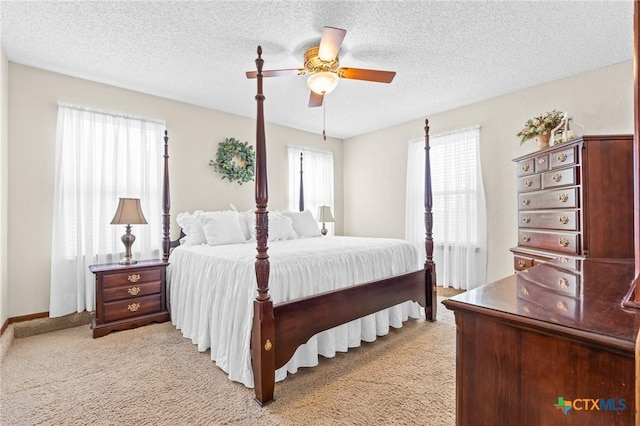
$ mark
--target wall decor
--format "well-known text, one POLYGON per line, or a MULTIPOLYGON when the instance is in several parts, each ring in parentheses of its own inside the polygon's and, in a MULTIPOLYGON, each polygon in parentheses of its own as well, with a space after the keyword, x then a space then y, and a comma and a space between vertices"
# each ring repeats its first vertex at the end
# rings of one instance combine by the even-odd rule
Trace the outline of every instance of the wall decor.
POLYGON ((232 182, 236 182, 242 184, 253 180, 255 168, 255 154, 253 146, 234 138, 227 138, 222 142, 220 142, 218 148, 215 160, 210 160, 209 165, 216 171, 222 174, 222 179, 227 179, 232 182))

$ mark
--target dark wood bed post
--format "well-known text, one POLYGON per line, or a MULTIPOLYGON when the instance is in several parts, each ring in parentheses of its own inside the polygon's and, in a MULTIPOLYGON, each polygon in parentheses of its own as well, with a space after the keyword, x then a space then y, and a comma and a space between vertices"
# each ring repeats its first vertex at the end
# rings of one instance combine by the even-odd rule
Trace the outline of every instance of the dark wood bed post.
POLYGON ((434 247, 432 229, 433 231, 432 196, 432 189, 430 167, 429 123, 427 118, 425 120, 425 190, 424 194, 425 216, 425 227, 426 231, 425 240, 426 257, 425 266, 425 278, 427 285, 427 307, 425 310, 426 319, 430 321, 436 321, 437 305, 436 270, 433 258, 433 253, 434 247))
POLYGON ((254 302, 254 313, 251 340, 251 352, 256 402, 262 406, 273 399, 275 383, 275 328, 273 312, 273 303, 268 291, 268 285, 270 268, 267 243, 268 237, 268 213, 267 209, 268 195, 266 151, 263 105, 265 99, 262 89, 263 78, 262 71, 264 61, 261 57, 262 49, 259 45, 257 51, 258 56, 255 61, 257 68, 257 94, 255 98, 257 102, 256 157, 255 193, 256 205, 256 230, 257 252, 255 267, 257 283, 257 296, 254 302))
POLYGON ((164 169, 163 182, 162 205, 162 221, 163 233, 162 242, 163 254, 162 261, 168 261, 171 244, 170 235, 170 198, 169 175, 169 166, 168 162, 169 158, 168 151, 168 133, 165 129, 164 136, 164 169))
POLYGON ((301 151, 300 156, 300 179, 299 200, 299 211, 304 211, 304 196, 303 175, 303 154, 301 151))

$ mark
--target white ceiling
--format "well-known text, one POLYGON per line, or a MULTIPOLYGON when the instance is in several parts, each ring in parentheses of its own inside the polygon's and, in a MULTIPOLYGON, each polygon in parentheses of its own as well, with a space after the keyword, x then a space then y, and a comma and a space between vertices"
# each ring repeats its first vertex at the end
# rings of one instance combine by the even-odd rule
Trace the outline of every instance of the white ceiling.
MULTIPOLYGON (((398 71, 391 85, 343 79, 334 92, 326 96, 326 135, 343 139, 615 63, 632 58, 633 1, 501 1, 497 2, 417 1, 81 1, 4 1, 0 3, 2 45, 9 61, 254 118, 256 81, 246 79, 245 71, 255 69, 256 45, 263 45, 264 69, 301 68, 305 49, 318 42, 324 25, 347 29, 339 61, 344 66, 398 71)), ((265 120, 321 134, 323 122, 322 108, 307 108, 309 93, 304 76, 265 79, 265 120)))

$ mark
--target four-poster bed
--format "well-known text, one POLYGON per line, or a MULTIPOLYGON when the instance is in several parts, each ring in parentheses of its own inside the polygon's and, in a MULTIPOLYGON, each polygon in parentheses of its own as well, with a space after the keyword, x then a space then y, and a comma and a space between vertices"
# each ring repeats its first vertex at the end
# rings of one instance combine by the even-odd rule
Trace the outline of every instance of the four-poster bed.
MULTIPOLYGON (((390 264, 389 269, 394 273, 382 272, 375 276, 365 270, 369 267, 346 263, 350 275, 370 278, 321 288, 329 289, 299 297, 282 298, 283 289, 269 281, 279 276, 283 255, 290 251, 299 257, 307 257, 305 242, 295 241, 295 249, 288 249, 279 241, 273 241, 268 248, 269 232, 267 169, 263 101, 262 49, 258 46, 256 63, 257 69, 257 102, 255 184, 255 236, 257 254, 252 269, 255 277, 252 292, 256 299, 247 299, 253 314, 252 322, 243 327, 250 327, 250 357, 256 401, 262 406, 273 399, 276 371, 283 368, 313 336, 369 318, 374 318, 379 328, 379 321, 392 323, 384 313, 380 319, 382 310, 405 320, 410 313, 412 300, 424 308, 427 321, 434 321, 436 316, 435 265, 433 261, 432 218, 432 203, 429 167, 429 122, 425 120, 425 223, 426 227, 425 244, 427 259, 422 268, 408 253, 403 265, 390 264)), ((165 167, 163 201, 163 259, 177 263, 187 250, 173 250, 171 261, 168 252, 178 244, 171 242, 169 229, 170 213, 168 166, 168 139, 165 134, 165 167)), ((194 334, 202 333, 197 322, 202 320, 185 313, 186 307, 183 300, 177 303, 172 299, 172 321, 185 322, 184 327, 195 329, 194 334)), ((309 244, 316 245, 326 252, 332 250, 327 245, 333 239, 347 246, 352 244, 350 237, 320 237, 307 239, 309 244)), ((168 293, 194 299, 196 304, 205 299, 216 298, 205 290, 194 297, 194 289, 172 289, 168 293)), ((376 245, 385 246, 391 252, 402 252, 409 244, 400 240, 370 239, 376 245)), ((367 256, 375 258, 376 264, 383 264, 390 255, 381 250, 367 256)), ((317 257, 310 262, 325 266, 320 275, 325 276, 334 260, 326 261, 317 257)), ((195 256, 204 257, 204 251, 216 248, 192 247, 195 256)), ((247 305, 241 301, 230 310, 241 310, 247 305)), ((206 331, 210 334, 202 339, 211 340, 218 331, 206 331)), ((229 246, 225 250, 224 256, 237 249, 229 246)), ((205 311, 204 317, 217 314, 205 311)), ((235 317, 236 322, 250 319, 235 317)), ((307 284, 302 281, 298 285, 303 287, 307 284)), ((243 292, 235 287, 232 292, 243 292)), ((215 303, 230 305, 219 300, 215 303)), ((315 272, 308 272, 312 278, 315 272)))

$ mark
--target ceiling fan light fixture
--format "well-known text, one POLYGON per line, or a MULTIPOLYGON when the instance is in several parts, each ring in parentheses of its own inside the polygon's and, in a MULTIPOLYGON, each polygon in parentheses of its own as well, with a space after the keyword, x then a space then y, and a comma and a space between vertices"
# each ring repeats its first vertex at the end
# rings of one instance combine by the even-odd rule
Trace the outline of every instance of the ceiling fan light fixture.
POLYGON ((327 94, 333 91, 336 87, 338 83, 339 79, 338 75, 336 73, 325 71, 312 74, 308 79, 307 82, 308 87, 313 91, 318 94, 327 94))

